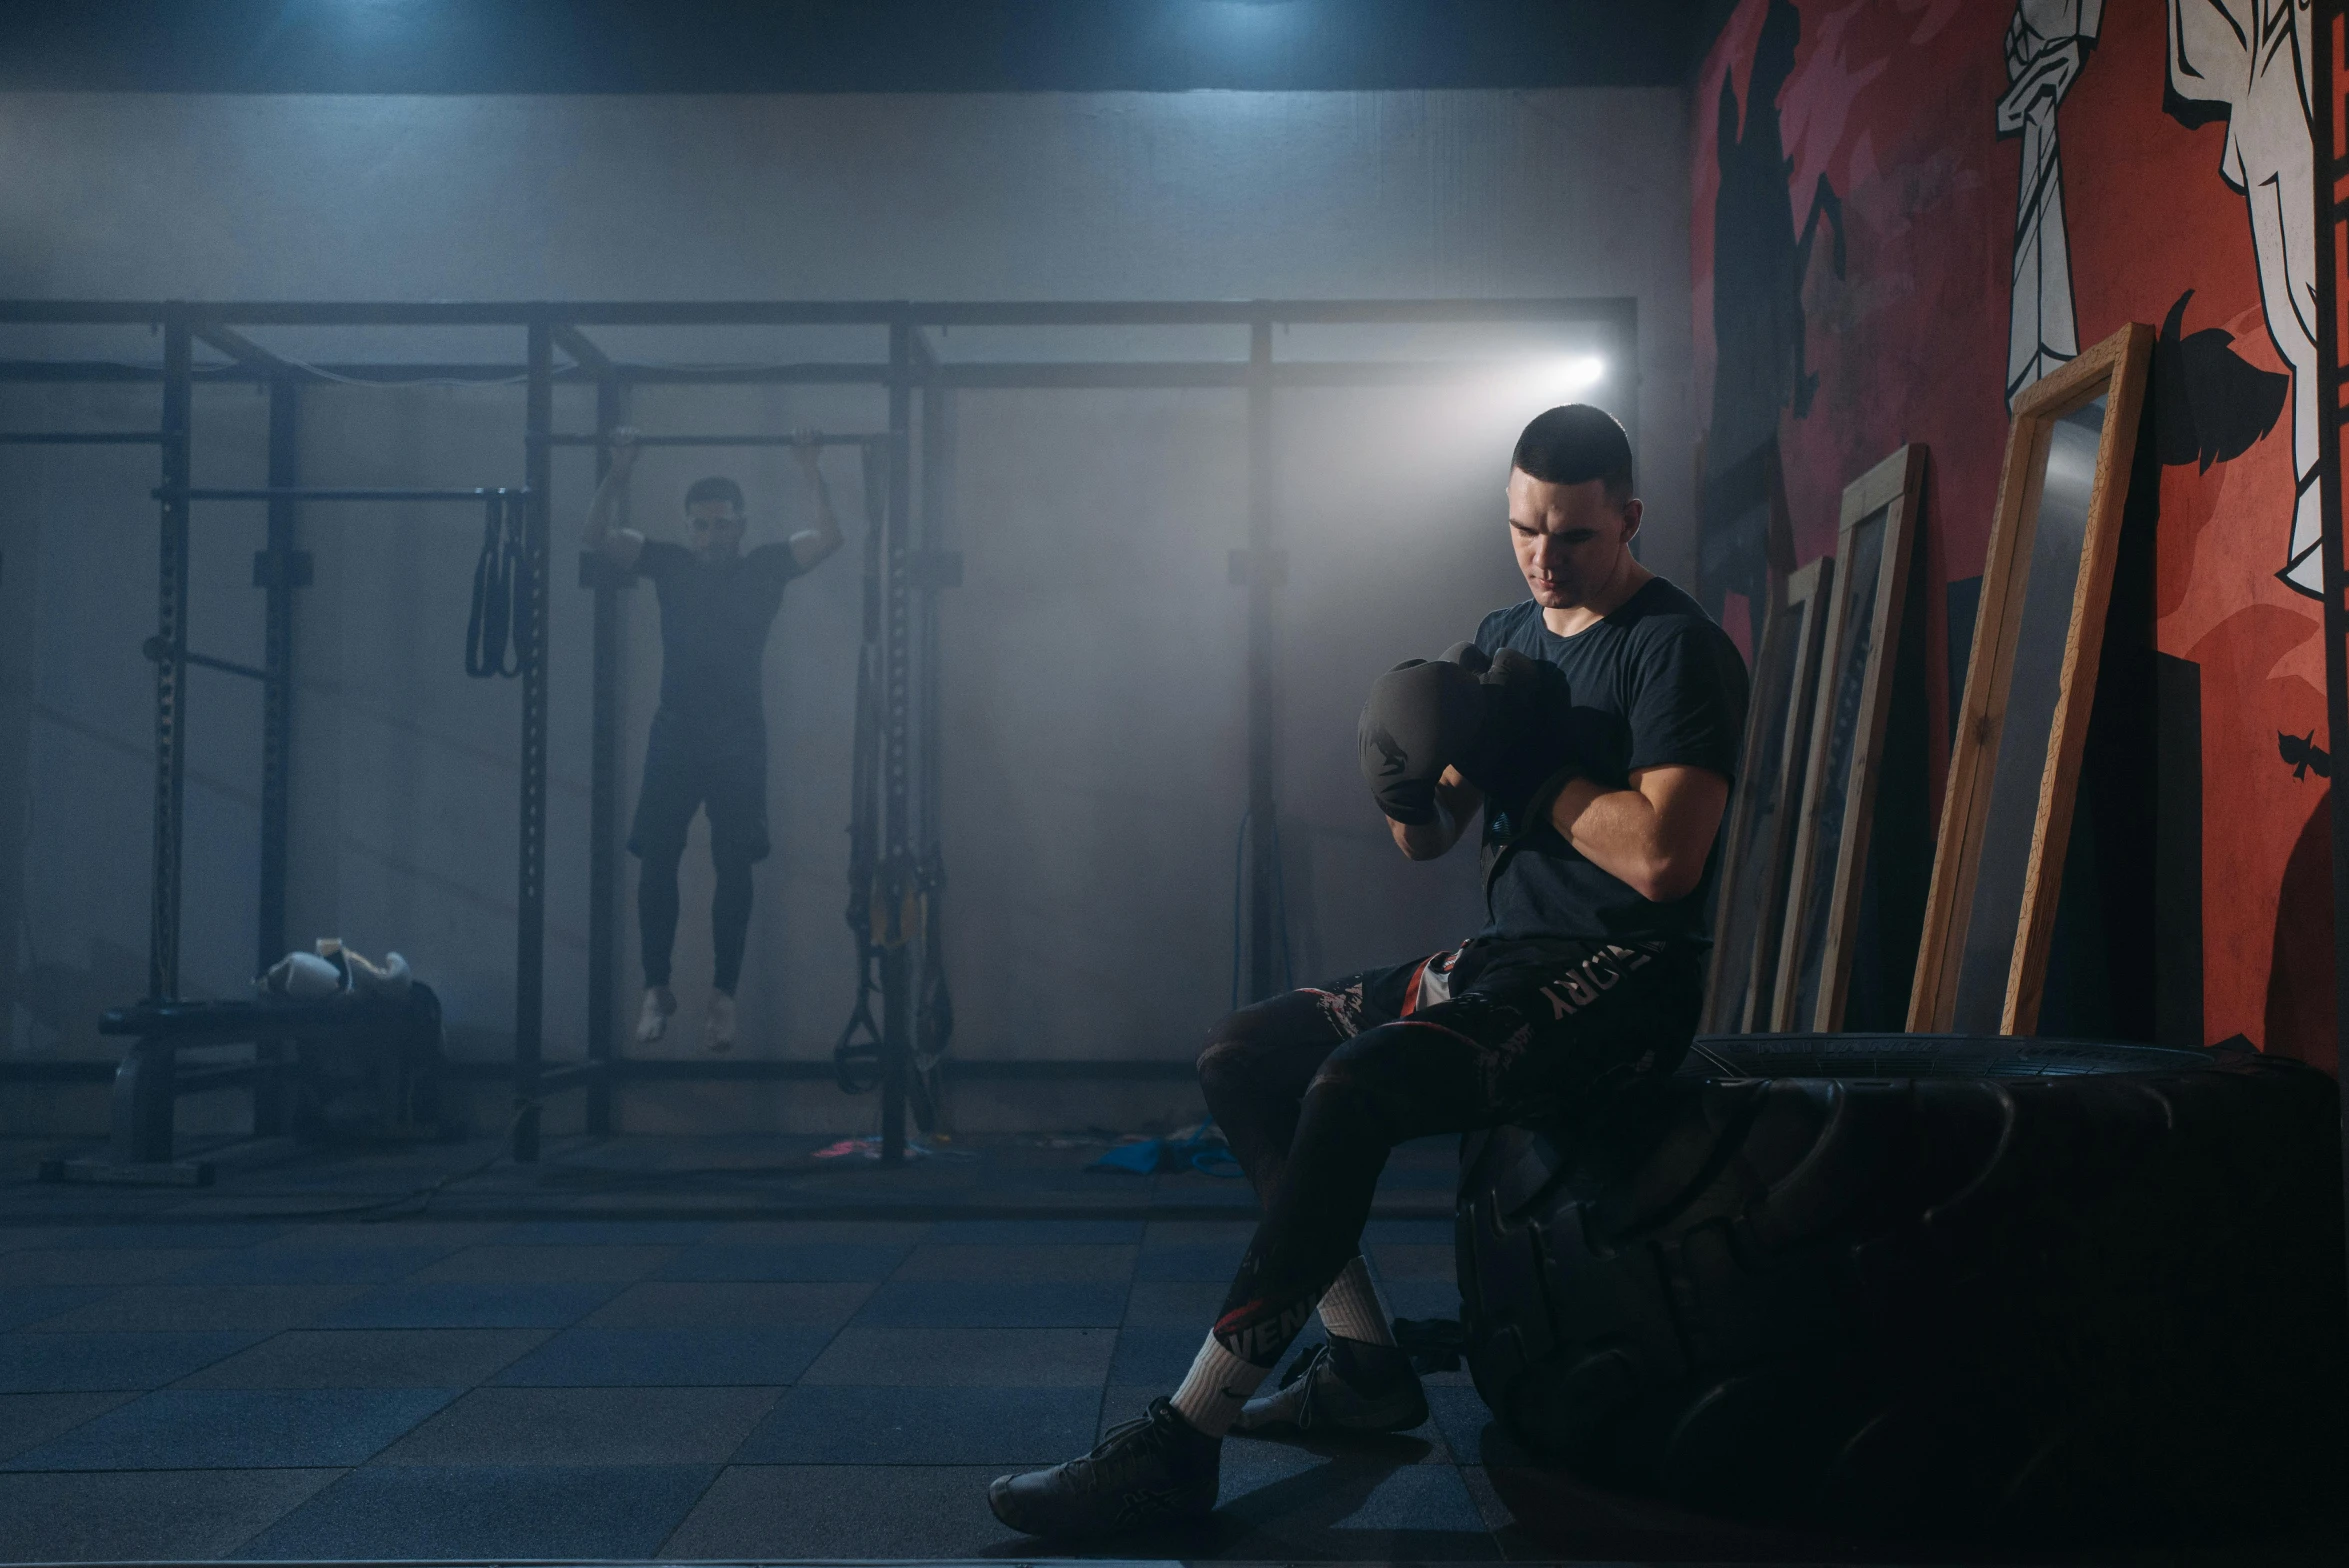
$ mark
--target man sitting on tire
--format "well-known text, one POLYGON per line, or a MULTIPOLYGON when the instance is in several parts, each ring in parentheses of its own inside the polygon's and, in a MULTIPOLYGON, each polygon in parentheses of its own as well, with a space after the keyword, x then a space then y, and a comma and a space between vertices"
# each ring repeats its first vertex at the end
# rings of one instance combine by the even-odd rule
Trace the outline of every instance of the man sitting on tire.
POLYGON ((1687 594, 1641 565, 1628 548, 1643 518, 1623 427, 1598 408, 1573 404, 1537 416, 1517 442, 1506 491, 1512 545, 1533 598, 1485 617, 1474 640, 1440 661, 1412 661, 1381 678, 1362 717, 1362 766, 1402 853, 1419 861, 1449 852, 1481 806, 1488 924, 1459 948, 1254 1004, 1219 1024, 1198 1063, 1206 1099, 1265 1210, 1222 1311, 1179 1389, 1078 1460, 993 1482, 990 1505, 1007 1526, 1045 1536, 1092 1534, 1201 1517, 1215 1505, 1221 1437, 1236 1426, 1394 1432, 1426 1420, 1425 1394, 1393 1338, 1357 1248, 1379 1174, 1393 1145, 1420 1136, 1588 1111, 1639 1078, 1672 1073, 1699 1019, 1716 838, 1741 748, 1747 674, 1733 643, 1687 594), (1251 1398, 1318 1306, 1329 1339, 1274 1394, 1251 1398))

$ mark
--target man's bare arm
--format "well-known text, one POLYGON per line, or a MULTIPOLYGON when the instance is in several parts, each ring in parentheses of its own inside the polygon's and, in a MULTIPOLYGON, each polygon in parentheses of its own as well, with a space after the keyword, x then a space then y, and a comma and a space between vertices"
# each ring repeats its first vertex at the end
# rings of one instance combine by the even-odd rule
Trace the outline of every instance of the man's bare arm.
POLYGON ((813 493, 818 515, 818 528, 794 534, 788 542, 801 571, 809 571, 841 547, 843 536, 820 466, 821 447, 816 431, 803 431, 793 449, 813 493))
POLYGON ((584 546, 625 570, 633 569, 645 541, 642 534, 632 529, 612 526, 625 501, 630 476, 638 451, 633 428, 623 427, 613 432, 610 465, 591 502, 584 529, 584 546))
POLYGON ((1389 818, 1390 831, 1400 851, 1411 860, 1430 860, 1446 854, 1460 839, 1482 805, 1482 792, 1463 778, 1455 768, 1447 767, 1435 786, 1436 821, 1424 824, 1406 824, 1389 818))
POLYGON ((1699 883, 1729 796, 1729 779, 1708 769, 1676 765, 1639 770, 1631 775, 1630 788, 1614 789, 1580 776, 1569 781, 1551 807, 1551 822, 1577 851, 1651 902, 1670 902, 1687 896, 1699 883))

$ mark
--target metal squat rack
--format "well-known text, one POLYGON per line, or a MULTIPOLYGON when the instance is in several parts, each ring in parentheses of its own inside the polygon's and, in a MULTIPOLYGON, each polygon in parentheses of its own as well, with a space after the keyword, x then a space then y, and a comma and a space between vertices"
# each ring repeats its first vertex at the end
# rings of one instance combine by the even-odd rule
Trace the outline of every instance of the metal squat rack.
MULTIPOLYGON (((758 1079, 833 1077, 833 1063, 792 1061, 633 1062, 618 1054, 621 715, 626 577, 584 558, 581 583, 593 592, 590 916, 585 1058, 549 1065, 544 1054, 544 971, 551 455, 558 446, 595 446, 600 477, 631 386, 876 384, 887 389, 887 430, 827 439, 864 448, 885 504, 867 522, 881 529, 875 756, 878 832, 872 886, 855 894, 871 911, 884 1160, 902 1160, 916 1043, 943 1041, 942 999, 917 982, 910 900, 939 897, 936 592, 959 581, 959 558, 937 547, 949 502, 945 452, 951 394, 958 389, 1235 388, 1247 394, 1248 517, 1229 575, 1248 594, 1246 803, 1253 832, 1243 872, 1246 992, 1261 998, 1280 984, 1277 764, 1280 588, 1286 577, 1274 483, 1279 458, 1275 392, 1290 387, 1441 385, 1492 374, 1495 360, 1278 360, 1274 333, 1285 326, 1580 325, 1596 329, 1617 365, 1638 366, 1636 301, 1612 298, 1177 302, 249 303, 0 300, 0 326, 147 326, 163 334, 160 368, 90 360, 0 359, 0 383, 161 383, 159 428, 116 432, 0 432, 0 445, 157 445, 161 452, 158 633, 145 644, 156 669, 149 999, 178 997, 187 669, 201 667, 256 680, 264 691, 258 964, 284 951, 295 593, 311 581, 311 558, 297 547, 300 507, 345 501, 520 506, 527 588, 512 633, 521 683, 512 1155, 535 1161, 546 1096, 580 1087, 591 1134, 610 1132, 614 1084, 639 1078, 758 1079), (521 381, 526 393, 522 484, 464 489, 331 489, 299 483, 300 390, 310 383, 357 380, 376 384, 521 381), (267 547, 254 558, 254 585, 265 590, 265 663, 259 669, 189 648, 187 559, 192 505, 227 500, 267 502, 267 547), (887 329, 887 360, 748 366, 616 362, 583 329, 594 327, 863 326, 887 329), (948 362, 930 342, 931 329, 1221 326, 1247 328, 1247 359, 948 362), (523 363, 302 363, 273 353, 237 329, 267 327, 514 327, 524 334, 523 363), (191 485, 193 387, 211 382, 262 384, 270 395, 267 485, 247 490, 191 485), (553 428, 556 384, 594 386, 596 432, 566 434, 553 428), (199 368, 197 342, 227 357, 199 368), (917 441, 922 507, 914 507, 917 441)), ((1162 1063, 972 1063, 958 1069, 975 1077, 1132 1076, 1162 1063)), ((651 434, 640 444, 749 447, 792 444, 788 434, 651 434)))

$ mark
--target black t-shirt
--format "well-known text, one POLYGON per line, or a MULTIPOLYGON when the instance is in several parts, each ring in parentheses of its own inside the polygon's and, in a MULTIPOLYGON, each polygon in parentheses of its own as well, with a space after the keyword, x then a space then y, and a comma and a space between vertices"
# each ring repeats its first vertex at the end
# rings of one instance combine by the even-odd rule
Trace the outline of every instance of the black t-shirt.
POLYGON ((660 708, 710 739, 763 737, 762 667, 765 642, 787 583, 802 572, 796 555, 788 544, 770 543, 720 563, 706 563, 680 544, 648 540, 639 550, 634 571, 654 582, 661 610, 663 661, 660 708))
MULTIPOLYGON (((1666 765, 1700 766, 1736 781, 1749 691, 1745 666, 1732 641, 1692 598, 1661 577, 1644 584, 1620 609, 1569 638, 1548 631, 1538 602, 1529 600, 1486 616, 1474 640, 1489 655, 1507 647, 1554 664, 1568 677, 1574 752, 1579 766, 1600 784, 1627 788, 1631 771, 1666 765)), ((1654 904, 1574 850, 1546 819, 1532 825, 1511 844, 1524 801, 1487 801, 1483 841, 1487 870, 1488 936, 1507 938, 1566 937, 1589 940, 1634 936, 1706 944, 1720 849, 1718 831, 1699 886, 1683 900, 1654 904)))

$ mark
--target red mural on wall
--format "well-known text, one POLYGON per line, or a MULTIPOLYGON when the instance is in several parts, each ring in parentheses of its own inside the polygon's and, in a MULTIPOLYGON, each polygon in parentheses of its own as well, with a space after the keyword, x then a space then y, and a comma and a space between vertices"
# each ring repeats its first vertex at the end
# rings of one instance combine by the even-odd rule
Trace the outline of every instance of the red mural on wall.
POLYGON ((2299 66, 2307 47, 2306 0, 2173 0, 2107 7, 2098 0, 1744 0, 1711 48, 1693 95, 1693 252, 1699 400, 1724 427, 1724 394, 1761 384, 1778 390, 1772 431, 1799 563, 1832 548, 1842 485, 1906 441, 1929 444, 1926 555, 1936 789, 1946 764, 1948 585, 1979 575, 1986 551, 2012 390, 2131 320, 2160 326, 2151 440, 2162 458, 2156 596, 2158 647, 2201 667, 2205 1029, 2332 1066, 2323 679, 2317 604, 2306 595, 2313 440, 2307 287, 2309 145, 2299 66), (1778 142, 1787 231, 1828 192, 1840 272, 1824 243, 1805 246, 1775 338, 1749 321, 1757 243, 1783 259, 1775 229, 1761 230, 1749 126, 1778 142))

